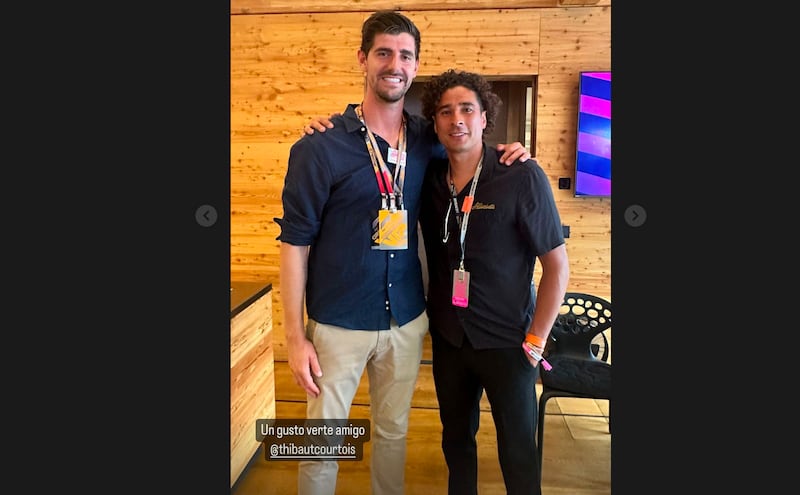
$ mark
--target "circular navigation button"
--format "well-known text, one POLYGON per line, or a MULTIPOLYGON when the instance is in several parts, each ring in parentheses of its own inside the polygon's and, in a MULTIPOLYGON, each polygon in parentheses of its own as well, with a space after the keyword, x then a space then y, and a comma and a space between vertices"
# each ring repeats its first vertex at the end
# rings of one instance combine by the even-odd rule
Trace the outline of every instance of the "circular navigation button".
POLYGON ((638 227, 642 225, 645 221, 647 216, 645 210, 642 206, 638 205, 632 205, 625 209, 624 216, 625 220, 628 225, 632 227, 638 227))
POLYGON ((201 205, 196 211, 195 216, 197 223, 204 227, 209 227, 215 224, 218 217, 216 209, 210 205, 201 205))

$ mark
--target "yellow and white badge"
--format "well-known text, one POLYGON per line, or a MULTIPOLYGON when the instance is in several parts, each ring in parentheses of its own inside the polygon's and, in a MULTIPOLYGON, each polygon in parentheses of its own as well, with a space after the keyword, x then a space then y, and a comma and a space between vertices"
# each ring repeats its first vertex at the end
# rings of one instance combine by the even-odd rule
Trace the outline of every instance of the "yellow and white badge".
POLYGON ((378 218, 373 224, 373 242, 372 249, 387 250, 393 250, 408 249, 408 229, 407 210, 401 209, 394 210, 382 209, 378 211, 378 218))

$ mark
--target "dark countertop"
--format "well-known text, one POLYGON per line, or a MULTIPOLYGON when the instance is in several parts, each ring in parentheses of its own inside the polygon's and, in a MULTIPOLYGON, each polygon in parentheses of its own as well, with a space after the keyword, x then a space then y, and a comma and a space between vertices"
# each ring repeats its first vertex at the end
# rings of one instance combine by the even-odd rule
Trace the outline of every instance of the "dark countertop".
POLYGON ((265 282, 233 282, 232 280, 230 293, 231 295, 231 311, 230 318, 232 319, 239 313, 246 308, 253 302, 272 289, 272 284, 265 282))

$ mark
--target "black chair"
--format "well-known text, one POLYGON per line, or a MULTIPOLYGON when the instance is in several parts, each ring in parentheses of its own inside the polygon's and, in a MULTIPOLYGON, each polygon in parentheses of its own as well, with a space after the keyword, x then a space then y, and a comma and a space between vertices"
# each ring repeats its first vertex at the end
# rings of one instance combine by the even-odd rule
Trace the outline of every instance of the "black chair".
POLYGON ((611 303, 603 298, 588 294, 573 292, 569 292, 565 294, 560 313, 553 326, 543 354, 545 358, 553 367, 549 372, 540 366, 540 377, 543 389, 538 402, 537 445, 540 476, 541 476, 546 402, 552 397, 566 397, 609 400, 609 433, 611 429, 611 365, 608 361, 609 351, 609 343, 605 331, 611 327, 611 303))

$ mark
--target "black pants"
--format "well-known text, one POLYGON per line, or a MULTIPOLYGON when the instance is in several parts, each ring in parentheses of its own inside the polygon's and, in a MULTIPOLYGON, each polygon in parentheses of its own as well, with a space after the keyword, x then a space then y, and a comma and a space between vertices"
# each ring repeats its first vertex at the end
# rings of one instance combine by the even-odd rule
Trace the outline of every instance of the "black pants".
POLYGON ((481 392, 486 391, 496 428, 498 455, 507 493, 511 495, 541 495, 535 435, 536 430, 537 410, 535 383, 538 376, 538 367, 531 366, 521 348, 474 350, 465 337, 462 348, 454 347, 436 335, 432 334, 433 374, 443 430, 442 437, 442 448, 449 472, 448 495, 477 495, 477 451, 476 436, 479 426, 481 392))

